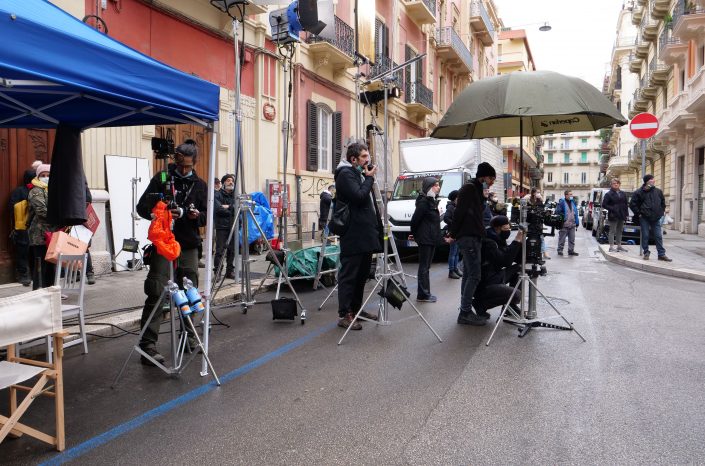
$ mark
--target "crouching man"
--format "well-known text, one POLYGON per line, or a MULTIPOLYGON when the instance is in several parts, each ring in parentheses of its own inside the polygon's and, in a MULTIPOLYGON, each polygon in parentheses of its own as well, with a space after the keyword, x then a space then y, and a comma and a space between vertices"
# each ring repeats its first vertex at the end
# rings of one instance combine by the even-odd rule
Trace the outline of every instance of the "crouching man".
MULTIPOLYGON (((488 310, 498 306, 502 306, 508 302, 519 276, 521 265, 522 244, 524 232, 520 230, 511 244, 506 243, 511 233, 510 222, 508 218, 502 215, 493 217, 487 230, 487 235, 482 241, 481 255, 482 259, 481 268, 481 279, 476 290, 473 301, 473 307, 478 317, 486 319, 490 317, 488 310)), ((517 307, 520 301, 520 290, 516 290, 511 305, 515 311, 519 312, 517 307)))

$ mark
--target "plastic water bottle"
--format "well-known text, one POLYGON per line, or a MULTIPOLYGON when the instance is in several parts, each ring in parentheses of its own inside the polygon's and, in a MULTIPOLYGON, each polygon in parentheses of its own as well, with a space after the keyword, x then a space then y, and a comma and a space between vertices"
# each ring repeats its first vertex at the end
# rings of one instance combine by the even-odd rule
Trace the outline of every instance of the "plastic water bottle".
POLYGON ((203 304, 201 295, 198 289, 194 286, 192 281, 189 278, 185 277, 183 279, 183 283, 185 291, 185 294, 191 307, 191 311, 195 313, 199 313, 203 312, 205 308, 203 304))
POLYGON ((187 297, 183 290, 179 289, 177 285, 172 281, 168 281, 168 288, 172 298, 172 300, 176 306, 184 316, 189 315, 192 313, 188 298, 187 297))

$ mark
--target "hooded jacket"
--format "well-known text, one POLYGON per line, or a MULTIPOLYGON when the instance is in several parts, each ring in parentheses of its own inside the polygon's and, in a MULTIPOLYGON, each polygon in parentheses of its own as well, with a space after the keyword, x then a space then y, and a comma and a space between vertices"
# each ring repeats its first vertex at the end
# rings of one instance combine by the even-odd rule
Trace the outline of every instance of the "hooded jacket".
POLYGON ((233 224, 234 218, 234 213, 235 191, 233 190, 229 192, 223 188, 220 190, 215 192, 214 202, 215 224, 215 229, 220 230, 230 230, 233 224), (228 206, 228 208, 223 208, 224 204, 228 206))
POLYGON ((418 195, 415 206, 415 210, 410 223, 411 232, 417 244, 431 246, 436 246, 442 243, 442 238, 440 226, 440 214, 438 208, 438 202, 435 198, 422 193, 418 195))
POLYGON ((340 239, 340 256, 346 256, 382 252, 382 223, 375 204, 372 189, 374 181, 373 177, 363 175, 346 160, 342 158, 334 174, 336 189, 336 204, 340 201, 348 205, 350 216, 350 223, 347 231, 340 239))
MULTIPOLYGON (((178 206, 184 209, 184 215, 174 221, 173 231, 176 239, 180 244, 182 250, 197 248, 201 242, 199 227, 206 225, 207 198, 207 184, 198 177, 195 171, 185 178, 176 173, 176 165, 170 164, 165 177, 167 182, 173 179, 175 191, 175 200, 178 206), (200 213, 197 219, 188 219, 187 212, 191 203, 200 213)), ((141 197, 137 205, 137 212, 143 218, 150 220, 152 210, 166 190, 167 184, 162 181, 162 172, 158 172, 151 180, 147 188, 141 197)))
POLYGON ((660 219, 665 214, 665 199, 662 191, 654 186, 649 189, 644 189, 646 185, 643 185, 633 193, 629 205, 635 216, 639 216, 652 222, 660 219))

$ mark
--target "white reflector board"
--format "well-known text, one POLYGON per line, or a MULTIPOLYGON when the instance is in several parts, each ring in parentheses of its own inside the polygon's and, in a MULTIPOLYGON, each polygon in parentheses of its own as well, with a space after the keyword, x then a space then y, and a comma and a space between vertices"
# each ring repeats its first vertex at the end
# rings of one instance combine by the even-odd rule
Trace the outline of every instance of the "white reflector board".
MULTIPOLYGON (((135 197, 134 201, 135 205, 147 187, 151 178, 148 159, 124 156, 106 155, 105 159, 106 175, 110 197, 110 206, 113 247, 113 254, 117 255, 122 248, 123 240, 132 238, 132 216, 133 202, 132 179, 137 178, 135 197)), ((135 237, 139 242, 140 248, 148 243, 147 235, 150 222, 136 215, 135 224, 135 237)), ((127 270, 127 260, 132 260, 132 253, 124 252, 117 257, 116 264, 116 271, 127 270)))

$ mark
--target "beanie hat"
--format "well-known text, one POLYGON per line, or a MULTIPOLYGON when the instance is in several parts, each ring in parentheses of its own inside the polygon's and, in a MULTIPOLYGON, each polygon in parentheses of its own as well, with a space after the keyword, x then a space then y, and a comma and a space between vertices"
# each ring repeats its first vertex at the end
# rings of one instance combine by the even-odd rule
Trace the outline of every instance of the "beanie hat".
POLYGON ((41 163, 43 164, 38 165, 35 171, 37 177, 38 175, 39 177, 40 173, 46 172, 50 172, 50 164, 41 163))
POLYGON ((233 179, 234 182, 235 180, 234 175, 230 174, 225 174, 221 179, 221 183, 223 184, 225 183, 227 179, 233 179))
POLYGON ((434 177, 425 177, 422 183, 422 189, 423 193, 428 193, 428 192, 434 185, 438 183, 438 179, 434 177))
POLYGON ((36 170, 37 167, 43 163, 41 160, 36 160, 32 163, 31 168, 32 166, 32 170, 36 170))
POLYGON ((509 224, 510 222, 508 217, 503 215, 499 215, 494 217, 493 217, 490 222, 490 226, 494 228, 509 224))
POLYGON ((654 178, 655 177, 651 174, 648 174, 644 176, 643 179, 644 184, 645 184, 650 180, 654 178))
POLYGON ((451 202, 456 200, 458 196, 458 190, 452 190, 448 195, 448 200, 451 201, 451 202))
POLYGON ((475 176, 476 178, 487 177, 496 177, 496 172, 494 168, 487 162, 483 162, 478 165, 477 171, 475 176))

